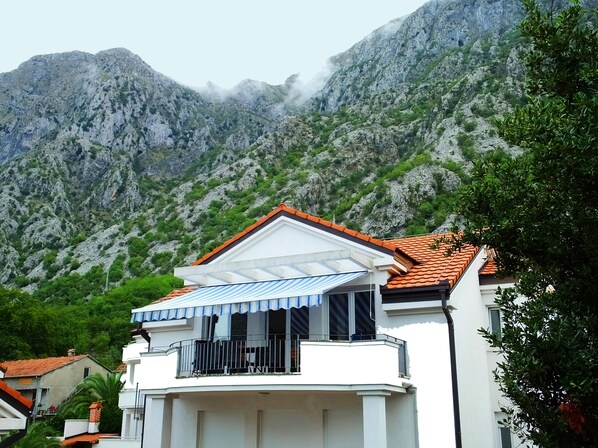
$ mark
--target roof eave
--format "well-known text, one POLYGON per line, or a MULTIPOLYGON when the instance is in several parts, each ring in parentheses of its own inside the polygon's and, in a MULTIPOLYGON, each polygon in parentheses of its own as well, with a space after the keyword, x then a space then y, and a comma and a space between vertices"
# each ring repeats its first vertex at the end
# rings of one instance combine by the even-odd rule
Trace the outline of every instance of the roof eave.
POLYGON ((395 288, 389 288, 385 286, 380 286, 380 290, 382 297, 382 303, 401 303, 427 301, 440 299, 442 293, 444 293, 447 299, 450 298, 451 287, 449 282, 446 279, 433 285, 427 285, 415 287, 395 288))

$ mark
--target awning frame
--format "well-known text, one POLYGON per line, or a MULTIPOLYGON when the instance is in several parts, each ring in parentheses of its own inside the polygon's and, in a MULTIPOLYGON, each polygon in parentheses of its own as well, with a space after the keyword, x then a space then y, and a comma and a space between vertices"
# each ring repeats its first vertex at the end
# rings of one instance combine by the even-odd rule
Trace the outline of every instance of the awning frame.
POLYGON ((186 319, 198 316, 206 316, 253 312, 316 306, 321 305, 323 295, 332 289, 350 282, 366 274, 367 270, 362 269, 357 271, 325 275, 297 277, 284 279, 210 286, 203 287, 170 300, 152 304, 132 311, 132 322, 151 322, 181 319, 186 319))

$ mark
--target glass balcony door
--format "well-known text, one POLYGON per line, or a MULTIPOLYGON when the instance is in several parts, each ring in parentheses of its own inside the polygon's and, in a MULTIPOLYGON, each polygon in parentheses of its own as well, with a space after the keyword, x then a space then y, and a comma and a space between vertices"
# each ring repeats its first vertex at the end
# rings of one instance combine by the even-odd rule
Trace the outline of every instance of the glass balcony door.
POLYGON ((330 339, 335 340, 345 340, 360 339, 372 337, 376 334, 374 294, 370 291, 346 292, 345 293, 329 294, 328 299, 328 326, 330 339))

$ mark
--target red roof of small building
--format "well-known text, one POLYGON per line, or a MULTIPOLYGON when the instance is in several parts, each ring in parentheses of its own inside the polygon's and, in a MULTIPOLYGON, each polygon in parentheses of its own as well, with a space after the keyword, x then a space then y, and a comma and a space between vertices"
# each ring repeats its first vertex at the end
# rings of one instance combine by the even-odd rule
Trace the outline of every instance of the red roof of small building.
POLYGON ((449 256, 445 255, 450 243, 439 243, 438 248, 431 247, 436 241, 443 237, 450 239, 453 234, 448 233, 444 234, 434 234, 389 240, 388 243, 394 244, 399 249, 417 261, 407 273, 393 276, 386 285, 388 289, 396 289, 433 286, 448 282, 449 287, 453 287, 467 268, 477 253, 479 248, 472 246, 467 246, 460 251, 454 252, 449 256))
POLYGON ((75 362, 83 358, 88 357, 88 355, 78 355, 76 356, 69 356, 45 358, 25 360, 7 361, 3 362, 6 369, 5 378, 21 377, 40 376, 75 362))
POLYGON ((70 437, 61 442, 63 446, 71 446, 75 445, 79 443, 85 443, 98 444, 100 437, 111 437, 118 436, 118 434, 107 434, 99 433, 91 434, 85 433, 87 434, 81 434, 76 436, 70 437))
POLYGON ((16 390, 7 385, 4 381, 0 380, 0 390, 3 391, 12 397, 17 400, 29 409, 33 407, 33 402, 27 398, 22 395, 16 390))

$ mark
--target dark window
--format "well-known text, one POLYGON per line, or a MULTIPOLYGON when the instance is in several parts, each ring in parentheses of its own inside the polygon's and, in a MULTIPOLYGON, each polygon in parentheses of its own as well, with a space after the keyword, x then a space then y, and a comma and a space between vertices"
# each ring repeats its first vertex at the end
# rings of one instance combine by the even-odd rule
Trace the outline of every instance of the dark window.
POLYGON ((499 308, 492 308, 489 310, 490 324, 490 332, 499 338, 501 338, 501 316, 499 308))
POLYGON ((247 313, 241 314, 237 313, 231 315, 231 340, 245 340, 247 337, 247 313))
POLYGON ((375 319, 374 296, 373 292, 366 291, 364 292, 355 292, 355 329, 354 334, 372 336, 376 334, 375 319))
POLYGON ((309 338, 309 307, 303 307, 299 308, 291 308, 291 336, 299 335, 300 339, 305 339, 309 338))
POLYGON ((374 303, 374 296, 373 292, 367 291, 355 292, 329 295, 329 335, 331 340, 354 340, 369 339, 376 333, 374 303))
POLYGON ((499 429, 501 448, 512 448, 512 446, 511 433, 509 428, 500 425, 499 429))
POLYGON ((349 336, 349 307, 348 294, 331 294, 329 297, 329 331, 330 339, 335 340, 347 340, 349 336))
POLYGON ((270 310, 268 313, 268 331, 270 339, 285 339, 286 335, 286 309, 281 309, 277 310, 270 310))
POLYGON ((84 369, 83 378, 87 378, 88 377, 90 373, 90 369, 89 367, 85 367, 84 369))

